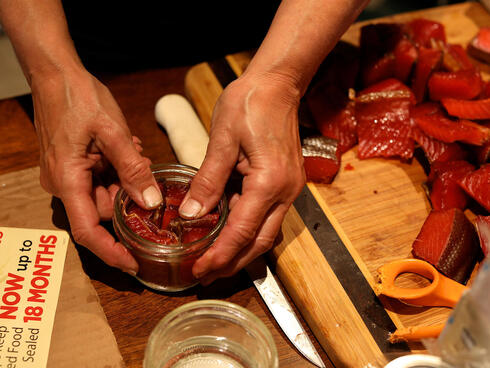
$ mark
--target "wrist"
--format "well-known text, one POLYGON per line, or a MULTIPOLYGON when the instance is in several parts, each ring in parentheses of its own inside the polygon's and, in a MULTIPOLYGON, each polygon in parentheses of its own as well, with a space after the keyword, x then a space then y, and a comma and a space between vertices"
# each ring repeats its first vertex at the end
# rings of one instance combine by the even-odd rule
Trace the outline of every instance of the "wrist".
POLYGON ((24 70, 28 82, 33 89, 36 86, 41 86, 48 81, 66 79, 66 76, 79 74, 82 73, 86 73, 85 69, 82 64, 77 55, 50 55, 50 57, 44 60, 25 67, 24 70))
POLYGON ((247 69, 243 75, 239 79, 239 80, 247 81, 245 83, 251 86, 259 86, 268 89, 271 99, 279 99, 293 106, 299 105, 299 101, 304 93, 302 89, 301 84, 295 76, 287 72, 275 71, 258 72, 250 71, 247 69))

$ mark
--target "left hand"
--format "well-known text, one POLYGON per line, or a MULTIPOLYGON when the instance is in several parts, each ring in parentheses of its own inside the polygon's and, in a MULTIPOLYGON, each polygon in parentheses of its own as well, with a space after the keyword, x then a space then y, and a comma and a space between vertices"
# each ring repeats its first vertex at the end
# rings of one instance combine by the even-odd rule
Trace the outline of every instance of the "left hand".
POLYGON ((245 73, 224 90, 215 107, 207 152, 201 168, 194 178, 189 191, 180 208, 180 215, 187 218, 200 217, 214 208, 220 200, 231 173, 235 169, 243 176, 242 193, 233 195, 230 201, 230 211, 228 220, 213 246, 194 264, 193 271, 195 277, 200 279, 202 284, 206 285, 218 278, 231 276, 272 247, 280 228, 286 212, 305 184, 305 177, 298 128, 298 110, 300 93, 288 79, 281 75, 249 75, 245 73))

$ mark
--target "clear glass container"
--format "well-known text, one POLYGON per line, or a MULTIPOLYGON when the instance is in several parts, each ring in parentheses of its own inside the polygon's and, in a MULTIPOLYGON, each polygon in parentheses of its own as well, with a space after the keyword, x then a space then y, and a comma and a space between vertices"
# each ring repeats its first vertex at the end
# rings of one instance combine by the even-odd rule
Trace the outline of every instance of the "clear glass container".
MULTIPOLYGON (((192 267, 195 262, 214 242, 225 223, 228 213, 227 199, 223 196, 218 205, 219 220, 206 236, 193 242, 164 245, 145 239, 133 231, 124 221, 124 209, 130 199, 126 191, 122 187, 116 195, 113 220, 114 229, 122 244, 128 249, 139 264, 139 271, 135 277, 145 285, 156 290, 172 292, 184 290, 199 283, 192 275, 192 267)), ((198 170, 189 166, 177 164, 160 164, 152 166, 152 171, 157 181, 162 181, 189 184, 198 170)))
POLYGON ((174 310, 168 314, 159 322, 150 335, 145 352, 143 367, 148 368, 272 368, 278 368, 278 361, 277 350, 271 334, 261 320, 248 310, 232 303, 216 300, 204 300, 188 303, 174 310))

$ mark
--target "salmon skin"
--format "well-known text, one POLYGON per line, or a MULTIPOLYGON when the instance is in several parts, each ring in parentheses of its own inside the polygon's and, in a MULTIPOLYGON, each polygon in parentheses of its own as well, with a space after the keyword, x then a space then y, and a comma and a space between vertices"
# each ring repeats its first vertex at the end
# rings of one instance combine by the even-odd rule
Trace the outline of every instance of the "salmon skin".
POLYGON ((473 40, 469 44, 467 49, 469 54, 479 60, 484 62, 490 65, 490 27, 484 27, 479 29, 479 31, 473 40))
POLYGON ((461 210, 454 208, 447 210, 432 210, 429 214, 412 246, 412 254, 417 258, 422 259, 430 263, 449 278, 461 283, 466 283, 481 253, 476 231, 474 227, 461 210))
POLYGON ((475 170, 475 167, 471 164, 465 161, 451 161, 447 162, 437 162, 431 165, 431 171, 428 178, 428 182, 430 186, 430 199, 433 209, 438 210, 442 210, 456 208, 463 210, 467 207, 468 200, 469 198, 465 191, 461 188, 458 182, 469 173, 475 170))
POLYGON ((490 164, 485 164, 475 171, 469 173, 458 181, 459 185, 473 198, 482 206, 488 211, 490 211, 490 164))
POLYGON ((408 160, 412 158, 414 150, 414 143, 411 137, 410 107, 414 102, 414 98, 409 88, 396 79, 389 79, 364 89, 356 98, 356 112, 358 140, 358 158, 363 159, 374 157, 382 157, 399 158, 403 160, 408 160))
POLYGON ((411 108, 411 117, 417 126, 426 134, 443 142, 450 143, 458 141, 475 145, 483 145, 490 139, 490 129, 484 126, 465 119, 451 120, 444 112, 438 103, 427 102, 411 108))
POLYGON ((477 231, 480 243, 481 248, 485 257, 487 258, 490 247, 490 216, 477 216, 475 220, 475 224, 477 231))
POLYGON ((310 136, 312 137, 307 137, 302 140, 302 152, 304 159, 304 165, 306 176, 308 181, 327 184, 332 182, 340 167, 340 153, 338 149, 338 142, 336 140, 322 136, 310 136))

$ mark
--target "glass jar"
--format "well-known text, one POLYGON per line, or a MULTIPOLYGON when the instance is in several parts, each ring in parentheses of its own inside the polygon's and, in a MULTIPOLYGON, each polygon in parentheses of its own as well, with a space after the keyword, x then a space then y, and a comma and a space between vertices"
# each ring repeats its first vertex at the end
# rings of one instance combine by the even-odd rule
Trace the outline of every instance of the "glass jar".
POLYGON ((412 354, 410 355, 406 355, 395 359, 388 363, 384 368, 456 368, 449 365, 443 361, 440 357, 432 355, 420 354, 412 354))
POLYGON ((261 320, 245 308, 232 303, 216 300, 203 300, 189 303, 177 308, 164 317, 153 330, 149 338, 145 353, 143 367, 148 368, 242 368, 278 368, 277 350, 271 334, 261 320))
MULTIPOLYGON (((121 242, 131 253, 139 265, 139 271, 135 277, 145 285, 156 290, 173 292, 187 289, 199 283, 192 274, 192 267, 195 262, 214 242, 225 223, 228 213, 227 199, 223 196, 218 205, 219 220, 206 236, 193 242, 164 245, 145 239, 130 229, 124 220, 124 210, 130 199, 126 191, 121 188, 117 194, 115 200, 113 222, 114 229, 121 242)), ((190 184, 193 177, 198 171, 194 167, 178 164, 159 164, 151 167, 157 182, 165 181, 165 182, 190 184)))

